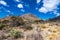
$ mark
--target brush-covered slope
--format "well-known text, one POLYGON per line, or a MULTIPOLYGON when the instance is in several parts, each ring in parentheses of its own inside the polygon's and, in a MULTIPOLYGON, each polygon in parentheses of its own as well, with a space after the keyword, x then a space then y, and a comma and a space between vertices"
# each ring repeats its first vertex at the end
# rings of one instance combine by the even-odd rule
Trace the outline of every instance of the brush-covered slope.
MULTIPOLYGON (((47 20, 49 21, 46 21, 39 19, 34 15, 29 13, 30 14, 26 14, 19 16, 11 16, 1 19, 0 20, 0 40, 60 40, 60 22, 53 21, 47 20)), ((59 19, 59 18, 58 17, 58 19, 59 19)), ((54 18, 54 20, 55 20, 55 19, 54 18)))

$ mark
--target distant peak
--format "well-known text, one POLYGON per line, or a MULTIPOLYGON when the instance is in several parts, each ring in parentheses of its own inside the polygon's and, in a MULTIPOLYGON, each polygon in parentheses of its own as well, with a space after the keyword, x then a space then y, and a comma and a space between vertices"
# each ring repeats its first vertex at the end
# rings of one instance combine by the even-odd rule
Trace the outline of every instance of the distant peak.
POLYGON ((29 13, 19 16, 23 18, 23 19, 32 20, 40 20, 37 16, 31 13, 29 13))

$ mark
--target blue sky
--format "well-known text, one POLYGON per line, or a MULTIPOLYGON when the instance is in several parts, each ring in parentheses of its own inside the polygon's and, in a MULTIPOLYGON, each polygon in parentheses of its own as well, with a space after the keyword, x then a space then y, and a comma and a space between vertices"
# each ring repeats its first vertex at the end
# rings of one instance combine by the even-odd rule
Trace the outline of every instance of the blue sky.
POLYGON ((2 18, 6 17, 10 15, 16 15, 16 16, 25 14, 26 13, 31 13, 37 16, 38 18, 46 20, 47 19, 55 17, 60 15, 60 0, 0 0, 0 18, 2 18))

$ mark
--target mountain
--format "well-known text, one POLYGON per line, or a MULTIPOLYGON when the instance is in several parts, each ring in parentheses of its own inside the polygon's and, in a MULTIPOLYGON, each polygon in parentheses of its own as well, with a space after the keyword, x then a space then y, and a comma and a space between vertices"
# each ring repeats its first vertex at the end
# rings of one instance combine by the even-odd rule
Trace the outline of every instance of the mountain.
POLYGON ((60 40, 60 34, 59 35, 60 31, 59 32, 60 28, 60 22, 53 22, 55 20, 60 20, 60 16, 56 17, 57 18, 50 19, 50 20, 45 22, 45 21, 38 18, 36 18, 38 17, 30 13, 27 13, 29 14, 25 14, 20 16, 9 16, 5 18, 0 19, 0 40, 9 40, 7 39, 12 40, 22 40, 20 39, 24 40, 51 40, 49 39, 53 40, 57 39, 54 37, 59 37, 58 39, 60 40), (51 21, 52 19, 53 21, 51 21), (48 33, 50 34, 47 34, 48 33), (50 38, 50 36, 51 36, 51 37, 50 38), (48 36, 48 39, 47 38, 48 36))
POLYGON ((49 19, 49 21, 60 21, 60 16, 57 16, 57 17, 49 19))
MULTIPOLYGON (((0 39, 3 40, 7 39, 8 40, 9 37, 9 40, 12 40, 13 39, 13 40, 16 40, 17 39, 17 40, 21 40, 21 37, 23 40, 26 40, 25 36, 24 35, 28 35, 26 36, 27 37, 27 40, 31 39, 31 40, 36 39, 38 37, 38 40, 40 40, 40 39, 42 40, 43 39, 42 36, 39 34, 40 32, 38 32, 38 30, 36 30, 37 28, 34 27, 38 27, 36 26, 37 24, 36 23, 38 20, 41 20, 36 17, 35 15, 29 13, 29 14, 25 14, 20 16, 8 16, 8 17, 0 19, 0 39), (35 33, 36 31, 38 34, 35 33), (30 38, 30 36, 33 38, 30 38), (33 34, 34 36, 31 35, 33 34), (1 32, 1 31, 3 31, 1 32), (37 37, 36 36, 37 35, 37 37), (37 21, 36 20, 37 20, 37 21), (36 22, 35 21, 36 21, 36 22), (34 30, 33 30, 34 29, 34 30), (39 36, 38 36, 39 35, 39 36), (36 38, 35 37, 36 37, 36 38)), ((40 30, 40 29, 39 29, 40 30)))
MULTIPOLYGON (((37 16, 31 13, 26 13, 28 14, 24 14, 19 16, 15 16, 15 17, 22 18, 28 20, 40 20, 37 16)), ((3 20, 4 19, 9 20, 7 19, 11 19, 12 16, 9 16, 5 18, 0 18, 3 20)))
MULTIPOLYGON (((25 23, 33 24, 32 23, 37 20, 37 21, 41 20, 39 19, 34 15, 30 13, 27 13, 29 14, 25 14, 20 16, 9 16, 5 18, 0 19, 0 23, 1 22, 4 24, 6 24, 10 26, 19 26, 24 24, 25 23)), ((36 23, 37 22, 35 22, 35 23, 36 23)))
POLYGON ((23 18, 26 22, 28 20, 29 21, 40 20, 37 16, 30 13, 26 14, 23 15, 19 17, 23 18))

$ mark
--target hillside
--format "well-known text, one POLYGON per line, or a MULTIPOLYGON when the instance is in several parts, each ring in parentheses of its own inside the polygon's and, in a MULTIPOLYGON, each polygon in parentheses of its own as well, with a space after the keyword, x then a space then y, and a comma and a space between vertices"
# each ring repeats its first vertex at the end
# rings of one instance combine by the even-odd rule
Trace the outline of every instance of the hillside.
POLYGON ((11 16, 1 19, 0 20, 0 40, 60 40, 60 23, 59 22, 51 21, 45 21, 38 18, 34 15, 29 13, 30 14, 25 14, 21 16, 11 16))

